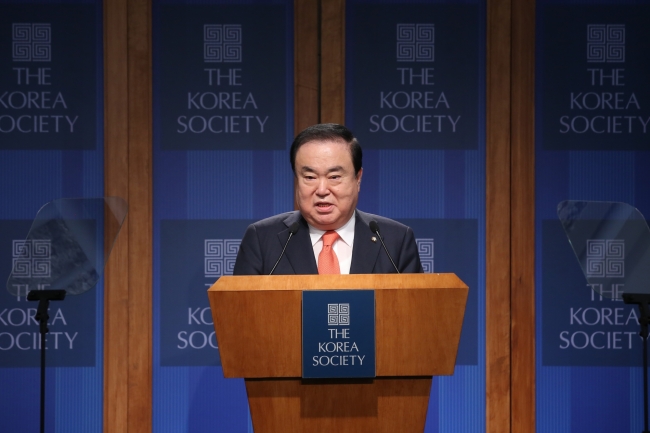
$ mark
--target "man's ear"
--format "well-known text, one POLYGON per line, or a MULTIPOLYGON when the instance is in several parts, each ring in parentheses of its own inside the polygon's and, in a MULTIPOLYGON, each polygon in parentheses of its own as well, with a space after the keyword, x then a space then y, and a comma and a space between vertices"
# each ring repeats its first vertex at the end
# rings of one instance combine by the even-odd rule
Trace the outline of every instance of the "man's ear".
POLYGON ((357 174, 356 178, 357 182, 358 189, 360 190, 360 186, 362 178, 363 170, 363 168, 361 168, 357 174))

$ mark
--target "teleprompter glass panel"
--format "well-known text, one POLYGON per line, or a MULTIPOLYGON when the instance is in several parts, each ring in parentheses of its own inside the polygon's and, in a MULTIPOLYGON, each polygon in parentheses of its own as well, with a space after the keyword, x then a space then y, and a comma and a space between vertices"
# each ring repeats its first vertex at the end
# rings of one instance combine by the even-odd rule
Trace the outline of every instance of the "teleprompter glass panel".
POLYGON ((625 203, 615 202, 575 201, 564 201, 558 204, 557 214, 589 285, 601 295, 609 298, 620 299, 623 293, 650 293, 650 230, 643 215, 635 208, 625 203))
POLYGON ((81 294, 93 288, 103 273, 104 267, 127 213, 127 203, 120 197, 103 197, 101 198, 69 198, 55 200, 47 203, 39 210, 25 239, 14 240, 12 247, 12 271, 7 282, 7 290, 14 296, 26 295, 29 290, 36 289, 65 290, 69 294, 81 294))

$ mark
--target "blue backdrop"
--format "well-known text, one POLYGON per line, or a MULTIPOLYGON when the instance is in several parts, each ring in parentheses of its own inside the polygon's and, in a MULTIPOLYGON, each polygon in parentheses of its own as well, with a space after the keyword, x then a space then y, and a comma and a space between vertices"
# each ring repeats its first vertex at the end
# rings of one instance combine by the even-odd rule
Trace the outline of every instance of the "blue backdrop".
MULTIPOLYGON (((251 431, 243 381, 223 379, 204 290, 220 276, 231 272, 243 228, 251 221, 293 209, 293 181, 287 151, 293 136, 293 30, 292 1, 186 3, 154 2, 154 432, 221 430, 231 432, 251 431), (246 13, 253 4, 256 14, 246 13)), ((483 2, 348 2, 346 8, 346 122, 357 135, 364 149, 364 179, 359 208, 398 219, 414 228, 426 269, 430 272, 456 272, 471 288, 455 376, 434 380, 426 431, 481 431, 485 422, 484 329, 485 89, 484 81, 485 9, 483 2), (397 26, 403 24, 403 34, 415 39, 399 41, 405 54, 416 48, 419 58, 396 60, 397 26)))
MULTIPOLYGON (((0 282, 0 398, 0 423, 3 432, 37 431, 39 423, 39 345, 34 339, 39 327, 31 318, 37 303, 27 302, 24 296, 12 297, 4 288, 17 252, 13 242, 24 239, 39 208, 48 201, 64 197, 99 197, 103 195, 103 91, 102 2, 81 0, 73 2, 0 2, 0 185, 0 282)), ((103 364, 103 289, 101 284, 91 291, 50 304, 50 334, 47 339, 46 430, 52 432, 71 431, 102 432, 103 364)), ((51 266, 50 257, 46 257, 47 266, 51 266)))
POLYGON ((425 432, 475 432, 485 430, 485 177, 485 4, 481 1, 392 1, 348 0, 346 4, 346 123, 356 134, 364 150, 364 178, 359 203, 360 209, 399 220, 413 227, 427 272, 454 272, 471 288, 470 289, 454 376, 434 378, 425 432))
POLYGON ((155 1, 153 9, 154 27, 154 341, 153 426, 155 432, 252 432, 243 380, 223 378, 206 291, 221 275, 231 274, 240 240, 247 225, 263 217, 293 209, 293 182, 287 151, 293 137, 293 1, 155 1))
POLYGON ((640 432, 643 422, 641 352, 634 310, 619 300, 604 299, 591 292, 559 224, 556 213, 557 204, 565 199, 580 200, 620 201, 635 205, 646 217, 650 214, 648 132, 650 93, 647 83, 650 61, 647 48, 648 34, 647 18, 650 14, 646 1, 561 1, 539 0, 537 4, 536 91, 536 203, 537 417, 537 432, 640 432))
MULTIPOLYGON (((239 239, 248 222, 293 208, 293 182, 286 153, 293 134, 293 3, 288 1, 159 1, 154 6, 154 431, 251 431, 242 381, 223 379, 205 292, 206 286, 231 270, 239 239), (264 12, 247 15, 251 6, 264 12)), ((554 215, 557 202, 567 199, 613 200, 631 203, 650 216, 648 129, 649 109, 648 6, 642 1, 537 1, 536 125, 537 425, 538 432, 634 432, 642 429, 640 354, 629 307, 590 294, 554 215)), ((365 150, 361 209, 399 219, 414 228, 428 271, 457 273, 471 288, 455 376, 434 380, 426 432, 483 431, 485 423, 484 294, 485 256, 485 2, 476 1, 346 1, 346 122, 358 136, 365 150)), ((14 253, 13 241, 23 239, 35 214, 43 203, 59 197, 94 197, 103 195, 103 124, 102 3, 81 0, 72 2, 3 1, 0 6, 0 213, 0 279, 5 282, 14 253)), ((62 318, 50 327, 64 343, 65 333, 86 332, 84 347, 61 345, 49 354, 47 431, 102 431, 103 287, 60 304, 62 318), (95 313, 71 323, 78 304, 95 313)), ((33 304, 0 292, 0 420, 4 431, 36 430, 39 376, 33 334, 37 327, 26 319, 33 304)))

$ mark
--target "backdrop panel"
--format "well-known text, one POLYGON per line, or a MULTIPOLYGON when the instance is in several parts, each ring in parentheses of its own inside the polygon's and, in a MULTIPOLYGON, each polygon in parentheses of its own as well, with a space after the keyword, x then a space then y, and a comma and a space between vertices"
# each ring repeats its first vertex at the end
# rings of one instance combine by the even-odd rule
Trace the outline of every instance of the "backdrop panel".
POLYGON ((244 385, 242 379, 224 379, 206 291, 220 276, 231 274, 241 238, 247 225, 258 219, 293 209, 293 179, 289 163, 288 151, 293 135, 293 2, 289 1, 155 1, 153 7, 154 77, 154 339, 153 430, 157 432, 252 432, 244 385))
POLYGON ((364 176, 359 203, 360 209, 400 220, 413 228, 426 272, 454 272, 467 283, 470 289, 454 376, 434 378, 425 432, 475 432, 485 430, 485 232, 485 3, 478 1, 400 1, 346 0, 346 123, 358 138, 364 150, 364 176))
POLYGON ((624 287, 614 286, 606 289, 615 298, 610 300, 596 295, 587 284, 556 215, 557 204, 565 199, 581 200, 620 201, 637 206, 646 217, 650 215, 648 173, 650 90, 647 85, 650 63, 648 52, 650 7, 642 1, 610 1, 586 2, 537 0, 536 96, 536 199, 537 417, 537 432, 642 432, 643 411, 642 396, 641 341, 638 335, 637 312, 619 299, 624 287))
MULTIPOLYGON (((27 279, 38 264, 45 273, 52 268, 52 258, 47 250, 40 252, 18 247, 27 234, 38 209, 48 201, 64 197, 99 197, 103 195, 103 98, 102 3, 98 1, 50 2, 0 2, 0 186, 0 285, 0 423, 6 432, 38 431, 40 369, 38 326, 33 317, 37 304, 25 300, 27 290, 46 288, 28 284, 19 290, 19 296, 10 296, 4 287, 15 259, 30 260, 27 279)), ((101 282, 94 290, 50 304, 50 333, 47 338, 46 429, 51 432, 68 431, 100 432, 102 428, 103 364, 103 289, 101 282)), ((88 221, 88 230, 94 230, 98 239, 104 237, 96 221, 88 221)))

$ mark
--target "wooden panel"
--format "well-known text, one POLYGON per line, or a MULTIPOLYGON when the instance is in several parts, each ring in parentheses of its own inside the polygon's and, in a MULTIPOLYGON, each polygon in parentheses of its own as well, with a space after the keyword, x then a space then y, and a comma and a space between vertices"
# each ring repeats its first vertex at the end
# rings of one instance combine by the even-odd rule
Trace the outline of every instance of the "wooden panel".
POLYGON ((276 380, 246 379, 246 385, 247 395, 253 424, 253 428, 256 433, 272 432, 295 433, 301 432, 300 417, 300 389, 301 381, 296 379, 276 380))
POLYGON ((512 167, 511 214, 512 218, 511 231, 512 268, 511 281, 511 345, 512 359, 511 388, 512 397, 511 412, 511 432, 535 432, 535 231, 534 124, 535 0, 513 1, 512 69, 512 113, 511 117, 512 167))
POLYGON ((260 276, 223 276, 208 291, 209 293, 218 290, 222 291, 269 290, 302 290, 306 287, 313 289, 339 288, 341 289, 350 288, 387 287, 400 289, 405 288, 467 288, 466 284, 454 274, 448 273, 438 274, 361 274, 339 275, 308 275, 290 276, 284 275, 260 276))
POLYGON ((367 433, 422 432, 424 428, 432 378, 412 378, 398 379, 392 378, 363 381, 345 381, 323 380, 314 381, 288 380, 246 380, 246 386, 255 433, 306 433, 332 431, 343 433, 367 433))
POLYGON ((378 409, 379 415, 377 431, 383 433, 406 432, 421 432, 425 424, 429 398, 431 391, 431 378, 427 378, 385 379, 374 380, 379 388, 377 392, 378 396, 378 409))
MULTIPOLYGON (((128 318, 128 255, 130 216, 129 214, 113 249, 105 270, 104 289, 104 405, 103 430, 108 432, 127 431, 128 401, 128 318)), ((104 9, 105 113, 104 145, 105 161, 105 194, 111 196, 120 196, 128 201, 128 113, 126 109, 128 101, 127 56, 127 0, 105 0, 104 9)))
POLYGON ((152 126, 151 9, 150 0, 129 0, 128 17, 128 55, 129 170, 129 200, 130 208, 129 249, 129 357, 128 382, 129 388, 128 411, 128 429, 132 432, 147 432, 152 430, 152 261, 152 126))
POLYGON ((393 275, 280 276, 223 277, 208 291, 225 377, 300 377, 302 373, 301 362, 301 294, 303 289, 354 289, 375 288, 376 311, 376 356, 377 376, 398 376, 448 375, 453 373, 468 289, 454 274, 421 274, 393 275))
POLYGON ((333 123, 344 124, 345 120, 345 17, 345 0, 327 0, 321 2, 321 108, 320 123, 333 123))
POLYGON ((301 291, 253 291, 210 292, 210 303, 223 369, 224 377, 300 377, 302 360, 300 352, 301 342, 301 291))
POLYGON ((294 47, 294 131, 296 135, 307 127, 318 123, 320 115, 319 72, 320 67, 319 58, 319 12, 317 0, 294 0, 294 32, 295 36, 294 47))
POLYGON ((105 194, 123 197, 129 204, 129 213, 109 260, 105 274, 104 407, 104 431, 125 431, 144 432, 151 431, 152 382, 151 377, 152 277, 151 147, 151 50, 150 2, 146 0, 104 0, 105 84, 105 194))
POLYGON ((510 432, 510 368, 510 196, 510 80, 511 4, 509 0, 488 0, 487 11, 487 117, 486 184, 486 431, 490 433, 510 432))
MULTIPOLYGON (((320 43, 319 0, 294 0, 294 119, 294 134, 296 135, 309 126, 319 123, 320 115, 320 43)), ((299 208, 294 200, 294 210, 299 208)), ((294 177, 294 190, 296 186, 294 177)))
POLYGON ((412 289, 390 289, 376 291, 376 350, 377 374, 384 376, 411 375, 453 375, 467 296, 467 289, 458 288, 448 289, 437 288, 432 290, 412 289))

